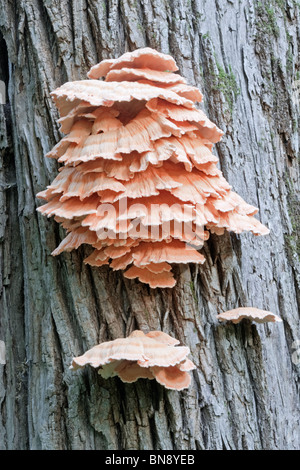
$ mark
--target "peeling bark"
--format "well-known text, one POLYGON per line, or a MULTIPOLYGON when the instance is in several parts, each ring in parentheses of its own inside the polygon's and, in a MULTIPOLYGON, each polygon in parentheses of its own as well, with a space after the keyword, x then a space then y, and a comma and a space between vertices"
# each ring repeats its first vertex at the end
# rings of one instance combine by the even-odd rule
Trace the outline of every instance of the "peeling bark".
POLYGON ((299 102, 292 93, 293 82, 299 78, 300 65, 299 56, 299 3, 293 0, 189 0, 102 0, 0 0, 0 79, 6 81, 8 88, 8 103, 0 108, 0 339, 6 343, 6 364, 0 366, 0 449, 299 449, 299 381, 300 365, 292 362, 293 342, 300 339, 299 308, 299 282, 300 276, 297 231, 299 219, 299 102), (56 120, 59 116, 48 93, 68 80, 84 79, 89 68, 99 61, 147 45, 172 55, 188 83, 199 86, 204 95, 204 107, 209 117, 226 133, 215 149, 225 176, 235 190, 249 203, 259 207, 259 219, 271 229, 270 236, 258 238, 248 234, 212 236, 203 249, 206 265, 176 267, 177 285, 172 289, 152 289, 106 268, 95 269, 82 264, 86 248, 54 258, 50 254, 65 234, 58 224, 37 214, 37 194, 57 175, 57 164, 43 157, 61 137, 56 120), (134 329, 161 329, 175 336, 191 349, 191 357, 197 366, 190 389, 180 393, 167 391, 153 381, 140 380, 134 384, 124 384, 117 378, 104 381, 93 369, 73 373, 68 369, 71 359, 99 342, 126 335, 134 329), (240 306, 253 306, 270 310, 283 318, 283 324, 267 325, 222 325, 215 319, 218 312, 240 306))

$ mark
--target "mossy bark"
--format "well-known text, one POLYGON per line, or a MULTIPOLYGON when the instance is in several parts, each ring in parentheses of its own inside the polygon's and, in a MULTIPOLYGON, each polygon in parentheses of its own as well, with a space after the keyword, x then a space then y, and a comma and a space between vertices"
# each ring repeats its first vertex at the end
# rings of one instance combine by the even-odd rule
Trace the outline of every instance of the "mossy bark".
POLYGON ((299 262, 295 221, 299 215, 299 98, 292 93, 293 84, 299 76, 299 5, 296 1, 180 0, 61 0, 0 0, 0 79, 6 82, 8 93, 6 106, 0 105, 0 338, 6 345, 6 365, 0 365, 0 449, 299 449, 299 368, 294 342, 300 339, 299 310, 299 262), (174 289, 151 289, 106 268, 90 268, 82 263, 86 248, 54 258, 50 254, 65 234, 58 224, 37 214, 36 193, 46 187, 57 173, 57 163, 45 158, 45 153, 62 137, 57 122, 58 115, 49 93, 64 82, 84 78, 89 67, 99 61, 147 45, 174 56, 184 77, 204 92, 203 107, 209 116, 226 134, 215 148, 223 172, 235 191, 260 210, 258 218, 270 228, 270 236, 256 237, 249 234, 212 236, 203 249, 206 259, 204 266, 189 265, 175 268, 177 283, 174 289), (126 335, 136 328, 145 330, 160 329, 175 336, 191 349, 191 357, 197 366, 190 389, 180 393, 168 391, 153 381, 140 380, 134 384, 122 384, 118 378, 105 381, 92 370, 73 372, 68 369, 72 357, 102 341, 126 335), (216 313, 239 306, 253 306, 270 310, 284 318, 282 324, 260 325, 219 325, 216 313))

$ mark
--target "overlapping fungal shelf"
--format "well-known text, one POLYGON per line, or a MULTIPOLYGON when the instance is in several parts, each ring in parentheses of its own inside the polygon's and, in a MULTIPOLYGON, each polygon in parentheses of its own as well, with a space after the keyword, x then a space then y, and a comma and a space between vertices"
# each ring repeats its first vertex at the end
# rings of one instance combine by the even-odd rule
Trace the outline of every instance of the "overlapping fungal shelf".
POLYGON ((119 338, 115 340, 102 343, 94 347, 87 351, 81 356, 73 358, 70 368, 76 370, 87 365, 98 369, 98 373, 105 379, 112 377, 117 376, 125 383, 132 383, 136 381, 140 378, 154 379, 166 388, 176 390, 182 390, 188 388, 191 382, 190 371, 196 368, 192 361, 186 357, 190 352, 189 348, 185 346, 176 346, 180 343, 178 340, 161 331, 151 331, 145 335, 141 330, 135 330, 126 338, 119 338))
POLYGON ((218 159, 212 152, 212 146, 222 138, 222 131, 194 104, 203 100, 198 88, 187 85, 185 79, 176 73, 178 69, 173 58, 149 48, 143 48, 114 59, 105 60, 91 68, 87 80, 68 82, 56 90, 52 94, 60 115, 61 131, 67 135, 46 155, 63 164, 55 181, 37 196, 48 202, 37 209, 44 215, 51 216, 65 228, 68 234, 52 255, 78 248, 81 244, 90 244, 95 250, 84 261, 92 266, 110 265, 113 270, 123 270, 126 278, 136 278, 152 287, 173 287, 176 282, 171 271, 173 263, 203 263, 205 259, 199 250, 211 232, 222 234, 225 229, 240 233, 245 230, 261 236, 270 231, 252 216, 259 210, 248 204, 234 192, 217 167, 218 159))

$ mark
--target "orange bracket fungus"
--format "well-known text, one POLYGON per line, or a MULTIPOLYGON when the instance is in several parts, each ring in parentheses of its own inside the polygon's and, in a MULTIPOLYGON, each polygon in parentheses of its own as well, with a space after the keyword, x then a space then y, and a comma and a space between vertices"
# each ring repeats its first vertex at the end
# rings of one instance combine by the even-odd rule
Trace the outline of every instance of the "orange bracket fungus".
POLYGON ((53 255, 78 248, 82 244, 91 245, 95 250, 83 261, 92 266, 110 265, 113 270, 123 270, 125 278, 136 278, 152 287, 173 287, 176 282, 171 271, 173 263, 202 263, 206 260, 199 250, 211 232, 221 235, 225 229, 238 233, 250 231, 257 235, 265 235, 270 231, 252 216, 259 210, 248 204, 233 191, 217 166, 218 159, 212 152, 212 146, 220 140, 223 133, 195 104, 203 99, 198 88, 186 84, 186 80, 177 73, 178 68, 173 58, 148 47, 123 54, 120 58, 104 60, 93 67, 88 74, 89 79, 66 83, 51 94, 60 113, 61 130, 65 135, 47 155, 63 164, 54 182, 36 196, 48 202, 37 210, 48 217, 52 216, 67 230, 67 236, 54 251, 53 255))
POLYGON ((191 377, 188 372, 196 368, 192 361, 186 357, 190 352, 189 348, 184 346, 177 346, 179 341, 160 331, 152 331, 146 334, 139 330, 135 330, 126 338, 119 338, 115 340, 102 343, 94 347, 81 356, 73 358, 70 368, 74 370, 89 365, 95 368, 99 368, 99 374, 106 379, 117 376, 125 383, 131 383, 136 381, 140 378, 156 379, 156 381, 168 389, 181 390, 188 388, 191 382, 191 377))
POLYGON ((282 322, 282 319, 278 316, 269 311, 267 311, 252 307, 240 307, 217 315, 217 318, 221 321, 229 321, 235 324, 240 323, 243 319, 247 319, 258 323, 275 322, 282 322))

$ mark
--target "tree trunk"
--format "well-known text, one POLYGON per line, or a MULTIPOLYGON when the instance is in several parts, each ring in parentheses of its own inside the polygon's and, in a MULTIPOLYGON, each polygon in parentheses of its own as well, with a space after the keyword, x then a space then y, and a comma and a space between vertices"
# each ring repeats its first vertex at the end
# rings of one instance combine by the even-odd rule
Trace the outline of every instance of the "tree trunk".
POLYGON ((191 0, 184 2, 180 0, 0 0, 0 79, 7 84, 7 105, 0 105, 0 310, 0 339, 6 345, 6 365, 0 363, 0 449, 299 449, 299 371, 299 263, 296 227, 299 221, 299 98, 293 89, 300 73, 299 46, 300 11, 298 2, 291 0, 191 0), (226 134, 215 148, 223 173, 236 192, 260 210, 258 218, 271 229, 268 237, 255 237, 251 234, 212 236, 204 246, 205 264, 180 266, 175 269, 177 284, 173 289, 151 289, 135 280, 131 281, 106 267, 92 268, 82 263, 86 248, 52 258, 51 253, 65 234, 58 224, 38 214, 36 193, 46 187, 57 174, 57 163, 44 156, 62 136, 57 123, 58 113, 48 93, 65 82, 85 78, 89 68, 104 58, 115 58, 125 51, 147 46, 173 56, 189 84, 199 86, 204 95, 203 110, 226 134), (137 328, 146 331, 157 329, 173 335, 191 349, 191 358, 197 366, 189 389, 183 392, 168 391, 154 381, 140 380, 133 384, 123 384, 117 377, 105 381, 92 368, 74 372, 68 369, 72 358, 100 342, 125 336, 137 328), (238 325, 219 324, 216 314, 239 306, 253 306, 271 311, 281 316, 284 323, 257 325, 246 321, 238 325))

